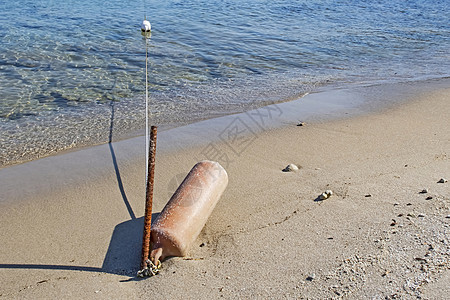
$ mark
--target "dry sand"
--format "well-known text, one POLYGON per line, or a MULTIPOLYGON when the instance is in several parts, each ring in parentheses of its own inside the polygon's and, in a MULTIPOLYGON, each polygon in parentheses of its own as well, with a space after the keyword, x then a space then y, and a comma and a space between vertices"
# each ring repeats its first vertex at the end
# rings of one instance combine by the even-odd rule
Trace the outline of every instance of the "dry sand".
POLYGON ((450 178, 450 95, 450 88, 441 88, 431 92, 410 94, 406 103, 367 114, 333 120, 321 120, 297 127, 293 105, 300 111, 309 97, 288 106, 277 106, 163 132, 159 134, 154 212, 160 211, 183 177, 199 159, 216 158, 227 170, 230 180, 228 187, 187 258, 173 258, 166 261, 160 275, 142 280, 134 278, 140 259, 144 191, 143 144, 142 138, 96 147, 52 157, 0 170, 0 298, 115 299, 155 298, 170 299, 257 298, 261 299, 402 298, 446 299, 450 293, 450 215, 449 183, 438 183, 440 178, 450 178), (302 167, 296 172, 281 172, 290 162, 302 167), (327 189, 335 194, 322 202, 316 198, 327 189), (428 194, 419 193, 426 187, 428 194))

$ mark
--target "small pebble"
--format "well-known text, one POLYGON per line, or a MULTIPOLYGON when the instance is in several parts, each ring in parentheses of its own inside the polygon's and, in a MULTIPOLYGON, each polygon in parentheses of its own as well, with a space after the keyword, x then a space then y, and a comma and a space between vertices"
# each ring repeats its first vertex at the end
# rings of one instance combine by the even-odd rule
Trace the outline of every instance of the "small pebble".
POLYGON ((432 200, 434 198, 431 196, 429 196, 425 199, 428 200, 432 200))
POLYGON ((426 217, 426 215, 424 214, 418 214, 418 217, 426 217))
POLYGON ((320 200, 324 200, 328 198, 328 195, 326 193, 322 193, 319 197, 320 200))
POLYGON ((437 182, 440 183, 446 183, 448 180, 444 178, 442 178, 437 182))
POLYGON ((428 193, 428 189, 423 189, 420 193, 424 194, 428 193))
POLYGON ((307 124, 305 122, 301 122, 296 125, 298 126, 304 126, 307 124))
POLYGON ((320 200, 323 200, 327 199, 333 195, 333 194, 332 190, 326 190, 326 191, 322 193, 319 197, 320 200))
POLYGON ((231 277, 230 276, 226 276, 226 279, 230 279, 231 277))
POLYGON ((285 167, 282 171, 285 172, 295 172, 299 170, 298 166, 294 164, 289 164, 289 165, 285 167))
POLYGON ((365 197, 372 197, 372 195, 370 194, 366 194, 365 197))
POLYGON ((446 218, 450 219, 450 215, 447 215, 446 218))
POLYGON ((313 281, 316 277, 317 276, 313 273, 307 277, 306 280, 309 281, 313 281))
POLYGON ((427 260, 425 258, 417 257, 413 259, 417 260, 415 261, 419 261, 426 262, 427 260))

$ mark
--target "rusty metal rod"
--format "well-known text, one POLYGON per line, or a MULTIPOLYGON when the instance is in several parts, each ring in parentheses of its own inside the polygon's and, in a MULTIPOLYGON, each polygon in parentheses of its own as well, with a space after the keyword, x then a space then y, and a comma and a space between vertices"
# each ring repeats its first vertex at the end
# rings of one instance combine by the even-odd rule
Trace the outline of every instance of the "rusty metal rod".
POLYGON ((152 204, 153 200, 154 180, 155 162, 156 148, 157 126, 151 126, 150 137, 149 151, 148 162, 148 175, 146 189, 146 200, 144 220, 143 242, 142 246, 141 271, 147 267, 147 261, 149 257, 150 245, 151 220, 152 214, 152 204))

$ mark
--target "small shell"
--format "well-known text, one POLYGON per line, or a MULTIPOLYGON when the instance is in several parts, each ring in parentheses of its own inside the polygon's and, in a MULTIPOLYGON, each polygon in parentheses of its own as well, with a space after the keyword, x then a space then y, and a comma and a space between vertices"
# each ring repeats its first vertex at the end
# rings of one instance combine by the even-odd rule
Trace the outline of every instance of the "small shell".
POLYGON ((285 167, 282 171, 285 172, 295 172, 299 170, 298 166, 294 164, 289 164, 289 165, 285 167))

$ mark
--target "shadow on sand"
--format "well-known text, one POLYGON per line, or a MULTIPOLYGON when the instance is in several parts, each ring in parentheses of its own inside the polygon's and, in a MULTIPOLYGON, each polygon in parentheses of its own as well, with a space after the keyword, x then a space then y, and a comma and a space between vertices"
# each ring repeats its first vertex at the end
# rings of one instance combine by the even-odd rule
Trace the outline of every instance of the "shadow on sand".
MULTIPOLYGON (((76 266, 72 265, 59 265, 37 264, 0 264, 0 269, 17 269, 58 270, 80 271, 89 272, 101 272, 120 275, 135 276, 139 268, 141 256, 142 244, 143 222, 143 217, 130 220, 121 223, 115 226, 107 252, 101 267, 76 266)), ((155 220, 159 213, 154 213, 151 220, 155 220)))
MULTIPOLYGON (((126 275, 133 276, 135 275, 140 265, 142 246, 143 229, 144 223, 144 219, 142 216, 141 218, 129 220, 119 224, 114 229, 109 246, 101 270, 107 273, 126 275)), ((156 219, 159 213, 152 213, 152 220, 156 219)))
MULTIPOLYGON (((62 265, 34 264, 0 264, 0 269, 21 269, 52 270, 62 270, 92 272, 102 272, 121 275, 126 275, 134 277, 140 266, 144 218, 136 218, 125 192, 112 142, 113 138, 115 106, 115 101, 111 99, 110 103, 111 113, 111 117, 109 135, 109 145, 112 161, 116 176, 118 187, 125 205, 127 209, 131 219, 115 226, 107 252, 101 267, 90 267, 84 266, 62 265)), ((158 212, 152 215, 152 221, 156 219, 158 212)))

